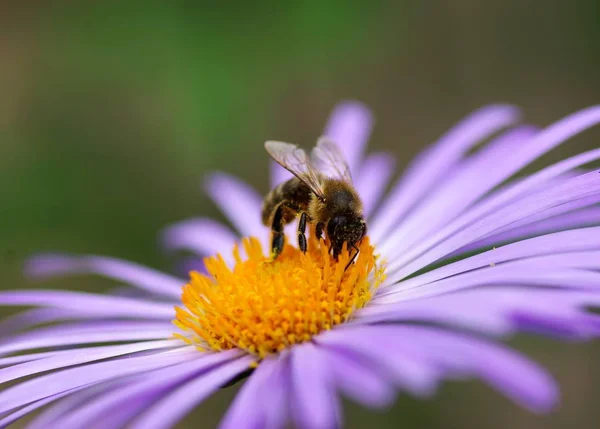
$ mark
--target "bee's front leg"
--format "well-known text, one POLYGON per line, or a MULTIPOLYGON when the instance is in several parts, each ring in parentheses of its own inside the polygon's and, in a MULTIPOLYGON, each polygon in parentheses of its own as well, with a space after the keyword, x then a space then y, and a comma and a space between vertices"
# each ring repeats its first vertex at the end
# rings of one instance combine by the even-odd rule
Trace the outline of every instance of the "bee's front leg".
POLYGON ((304 253, 306 253, 307 247, 307 241, 305 233, 307 220, 307 213, 302 211, 298 225, 298 243, 300 250, 304 253))
POLYGON ((351 257, 344 270, 345 272, 355 260, 360 250, 356 245, 357 244, 351 244, 353 245, 348 245, 349 252, 351 248, 352 249, 356 251, 355 252, 353 256, 351 257))
POLYGON ((284 210, 285 206, 283 202, 278 205, 275 211, 272 219, 271 228, 272 232, 271 251, 271 259, 274 260, 277 258, 282 251, 285 243, 284 226, 284 210))
POLYGON ((322 222, 318 222, 316 225, 315 232, 317 240, 319 240, 322 238, 324 227, 325 229, 325 224, 322 222))

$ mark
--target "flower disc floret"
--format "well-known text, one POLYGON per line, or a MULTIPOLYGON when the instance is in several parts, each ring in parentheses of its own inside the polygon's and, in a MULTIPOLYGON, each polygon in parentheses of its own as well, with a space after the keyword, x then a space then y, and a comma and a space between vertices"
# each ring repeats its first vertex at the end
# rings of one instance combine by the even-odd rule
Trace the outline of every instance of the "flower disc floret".
POLYGON ((329 242, 311 237, 306 254, 287 244, 280 256, 274 261, 265 256, 259 240, 255 238, 244 239, 242 244, 246 257, 242 258, 239 246, 233 248, 234 265, 231 269, 220 255, 204 259, 208 275, 191 272, 189 283, 183 287, 182 302, 185 307, 177 307, 175 324, 186 333, 181 338, 203 350, 209 349, 219 351, 237 347, 260 357, 279 352, 294 344, 309 341, 315 335, 347 321, 352 317, 354 311, 365 306, 371 299, 377 287, 384 279, 383 268, 377 264, 373 246, 366 237, 359 247, 360 251, 354 263, 346 268, 351 256, 346 248, 337 261, 329 254, 329 242))

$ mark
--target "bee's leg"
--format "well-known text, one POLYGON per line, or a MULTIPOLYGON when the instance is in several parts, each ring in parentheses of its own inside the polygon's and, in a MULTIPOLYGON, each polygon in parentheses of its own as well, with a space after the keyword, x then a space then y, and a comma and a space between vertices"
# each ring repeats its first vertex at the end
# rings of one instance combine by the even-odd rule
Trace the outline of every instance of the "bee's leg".
POLYGON ((272 260, 276 259, 283 249, 285 243, 284 226, 284 222, 283 211, 285 207, 284 203, 281 203, 276 209, 273 216, 271 229, 272 231, 271 254, 271 258, 272 260))
POLYGON ((316 225, 315 232, 317 240, 319 240, 322 238, 324 227, 325 229, 325 224, 322 222, 318 222, 316 225))
POLYGON ((329 252, 332 253, 333 258, 337 261, 340 254, 341 254, 343 246, 342 248, 335 246, 334 247, 334 243, 332 243, 329 249, 329 252))
POLYGON ((354 261, 358 255, 358 254, 360 250, 354 243, 351 247, 356 251, 347 264, 344 270, 345 272, 349 267, 354 261))
POLYGON ((307 241, 305 233, 307 220, 307 213, 302 211, 298 225, 298 243, 300 250, 304 253, 306 253, 307 247, 307 241))

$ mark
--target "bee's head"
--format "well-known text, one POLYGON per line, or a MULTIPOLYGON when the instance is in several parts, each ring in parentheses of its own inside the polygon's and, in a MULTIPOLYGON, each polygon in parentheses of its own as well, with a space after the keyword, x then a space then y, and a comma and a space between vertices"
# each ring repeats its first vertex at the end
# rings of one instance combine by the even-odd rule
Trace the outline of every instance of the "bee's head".
POLYGON ((327 224, 327 234, 331 242, 334 257, 336 258, 342 251, 344 242, 347 242, 349 247, 354 246, 361 241, 366 234, 367 227, 365 222, 362 217, 353 215, 347 216, 334 216, 327 224))

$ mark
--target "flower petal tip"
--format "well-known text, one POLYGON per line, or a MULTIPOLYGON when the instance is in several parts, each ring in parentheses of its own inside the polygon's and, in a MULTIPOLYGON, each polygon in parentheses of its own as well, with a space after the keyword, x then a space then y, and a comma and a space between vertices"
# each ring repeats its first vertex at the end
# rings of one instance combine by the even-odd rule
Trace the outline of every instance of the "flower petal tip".
POLYGON ((76 263, 76 259, 66 254, 54 253, 42 253, 29 258, 24 265, 24 274, 27 278, 34 279, 46 278, 62 274, 75 268, 76 263))
MULTIPOLYGON (((506 392, 518 403, 523 407, 531 412, 538 414, 547 414, 557 410, 560 403, 560 389, 555 379, 543 370, 536 374, 523 375, 524 379, 517 383, 515 390, 511 392, 506 392)), ((516 378, 519 375, 515 374, 516 378)))
POLYGON ((357 101, 349 100, 336 105, 329 118, 325 133, 332 138, 345 136, 344 130, 350 129, 361 134, 368 133, 372 127, 374 119, 371 110, 363 104, 357 101))
POLYGON ((556 385, 553 390, 548 392, 544 395, 542 395, 527 406, 529 410, 537 414, 549 414, 557 411, 560 406, 560 393, 559 389, 556 385))
POLYGON ((352 115, 356 117, 361 117, 366 120, 372 120, 372 113, 370 109, 364 104, 356 100, 349 99, 341 102, 336 105, 332 113, 332 117, 342 114, 347 115, 352 115))

